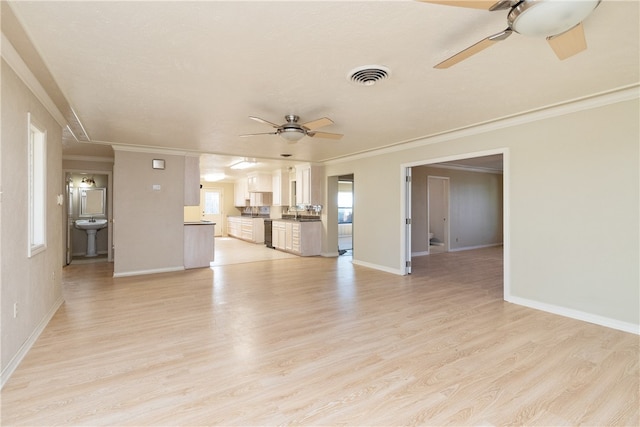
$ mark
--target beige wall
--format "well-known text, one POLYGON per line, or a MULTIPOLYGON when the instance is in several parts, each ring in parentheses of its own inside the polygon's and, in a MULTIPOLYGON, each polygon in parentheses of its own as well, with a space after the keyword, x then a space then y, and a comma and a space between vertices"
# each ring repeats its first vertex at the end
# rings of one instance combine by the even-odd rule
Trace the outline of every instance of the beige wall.
POLYGON ((354 172, 356 185, 355 209, 357 229, 376 230, 370 233, 357 233, 354 226, 354 262, 399 272, 403 271, 402 260, 402 165, 489 150, 507 149, 505 179, 509 186, 505 196, 510 219, 507 244, 510 250, 505 267, 511 299, 572 310, 636 326, 640 323, 639 251, 639 101, 635 99, 553 117, 465 136, 442 142, 423 145, 348 162, 335 162, 327 165, 327 176, 354 172))
POLYGON ((450 250, 498 244, 503 242, 502 228, 503 224, 502 219, 502 188, 503 184, 502 175, 498 174, 465 171, 423 166, 412 167, 412 195, 411 199, 412 215, 412 253, 419 253, 428 251, 427 194, 427 176, 449 177, 449 204, 450 250))
POLYGON ((62 233, 63 207, 58 205, 55 197, 63 191, 62 174, 62 136, 61 127, 6 63, 2 59, 1 80, 1 153, 0 182, 2 186, 2 200, 0 211, 0 240, 1 256, 0 260, 1 314, 1 358, 2 382, 6 381, 21 352, 37 335, 62 302, 61 282, 63 239, 62 233), (47 223, 47 249, 28 259, 27 253, 28 227, 26 216, 28 209, 28 190, 27 115, 28 111, 47 131, 47 201, 46 205, 47 223), (13 304, 18 303, 18 317, 13 318, 13 304))
POLYGON ((114 207, 114 275, 118 276, 176 270, 183 269, 184 171, 184 156, 143 152, 116 150, 114 165, 114 207), (165 159, 165 170, 152 169, 152 159, 165 159), (160 185, 159 191, 153 189, 153 185, 160 185))

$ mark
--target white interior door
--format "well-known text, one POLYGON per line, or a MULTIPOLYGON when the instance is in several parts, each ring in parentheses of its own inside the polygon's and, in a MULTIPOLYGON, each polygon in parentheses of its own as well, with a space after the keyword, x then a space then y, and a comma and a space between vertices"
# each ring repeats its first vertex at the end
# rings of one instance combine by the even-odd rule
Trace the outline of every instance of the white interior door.
POLYGON ((223 210, 224 202, 224 195, 222 189, 212 188, 201 188, 200 206, 202 214, 201 216, 202 220, 215 222, 217 224, 214 228, 215 232, 215 236, 222 236, 222 231, 225 227, 224 220, 224 214, 223 210))

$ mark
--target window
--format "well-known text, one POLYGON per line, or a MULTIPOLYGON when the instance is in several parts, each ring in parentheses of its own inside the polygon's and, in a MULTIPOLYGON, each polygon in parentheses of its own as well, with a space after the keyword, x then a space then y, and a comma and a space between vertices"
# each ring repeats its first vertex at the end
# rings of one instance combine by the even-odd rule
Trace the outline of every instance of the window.
POLYGON ((339 182, 341 188, 349 191, 338 191, 338 223, 352 223, 353 205, 353 201, 352 182, 339 182))
POLYGON ((46 248, 46 142, 46 132, 34 122, 30 114, 28 114, 28 216, 29 214, 28 223, 29 227, 28 234, 28 256, 30 257, 42 251, 46 248))
POLYGON ((205 198, 204 205, 204 215, 218 215, 221 213, 220 200, 220 192, 216 191, 204 191, 205 198))

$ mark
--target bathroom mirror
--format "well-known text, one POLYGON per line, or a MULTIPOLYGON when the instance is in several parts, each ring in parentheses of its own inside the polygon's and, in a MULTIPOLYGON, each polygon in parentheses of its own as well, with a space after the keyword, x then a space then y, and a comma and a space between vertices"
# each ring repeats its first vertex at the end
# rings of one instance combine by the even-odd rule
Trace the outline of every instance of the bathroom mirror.
POLYGON ((106 188, 82 188, 79 190, 80 196, 80 217, 105 216, 106 196, 106 188))

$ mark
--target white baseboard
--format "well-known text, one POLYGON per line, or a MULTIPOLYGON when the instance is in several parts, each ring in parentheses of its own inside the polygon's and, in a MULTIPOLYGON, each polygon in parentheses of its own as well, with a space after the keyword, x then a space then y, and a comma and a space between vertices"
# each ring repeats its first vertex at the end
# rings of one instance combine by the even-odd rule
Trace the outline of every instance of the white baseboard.
POLYGON ((558 306, 524 298, 512 296, 507 296, 504 301, 516 304, 562 316, 575 319, 634 334, 640 335, 640 325, 621 321, 598 315, 564 307, 558 306))
POLYGON ((64 302, 62 295, 56 301, 49 312, 46 314, 29 337, 21 347, 5 368, 0 375, 0 389, 4 386, 38 338, 57 311, 64 302))
POLYGON ((324 252, 320 254, 323 257, 338 257, 339 255, 339 253, 337 252, 324 252))
POLYGON ((453 252, 469 250, 479 249, 491 247, 503 246, 503 243, 494 243, 492 244, 479 245, 473 246, 469 246, 457 248, 451 248, 448 252, 453 252))
POLYGON ((400 271, 400 270, 388 267, 356 260, 354 259, 352 262, 353 264, 362 266, 394 274, 399 275, 404 275, 404 271, 400 271))
POLYGON ((185 270, 184 266, 179 266, 175 267, 171 267, 158 269, 142 270, 126 272, 113 273, 113 278, 124 277, 143 275, 162 273, 181 271, 185 270))
POLYGON ((424 256, 429 255, 429 251, 422 251, 420 252, 412 252, 411 256, 413 257, 424 256))

